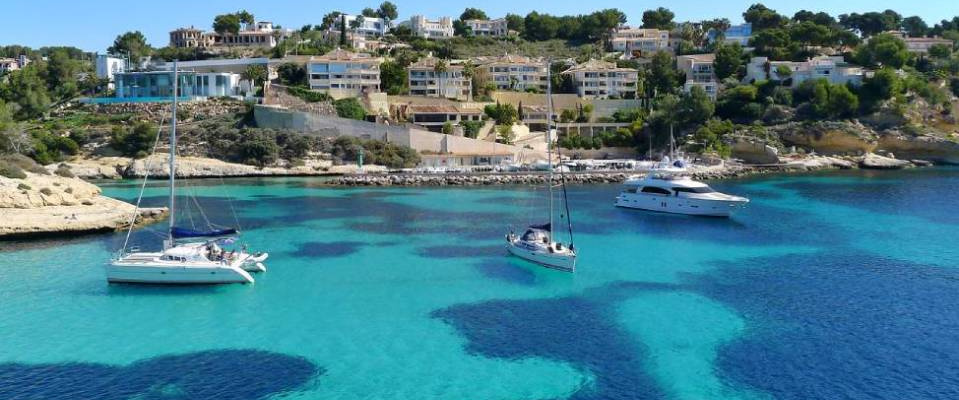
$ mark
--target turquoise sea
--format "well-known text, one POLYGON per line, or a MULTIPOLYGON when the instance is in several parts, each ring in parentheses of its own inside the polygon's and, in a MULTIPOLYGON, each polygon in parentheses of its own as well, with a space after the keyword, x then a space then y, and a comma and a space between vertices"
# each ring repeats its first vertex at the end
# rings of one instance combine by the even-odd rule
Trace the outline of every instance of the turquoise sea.
MULTIPOLYGON (((527 187, 439 188, 328 188, 311 179, 244 179, 188 181, 179 203, 192 208, 195 223, 204 217, 226 224, 234 221, 230 205, 236 208, 246 243, 271 253, 267 272, 256 276, 256 284, 209 287, 150 287, 106 284, 102 267, 122 243, 123 233, 23 242, 0 242, 0 399, 569 399, 959 399, 959 178, 959 168, 891 172, 852 172, 755 178, 712 183, 717 189, 753 199, 748 208, 732 219, 696 218, 613 208, 617 185, 572 186, 569 193, 579 259, 576 275, 542 269, 506 255, 503 236, 508 227, 542 222, 543 193, 527 187)), ((106 194, 133 201, 139 189, 137 182, 105 183, 106 194)), ((133 242, 157 247, 162 224, 135 231, 133 242)), ((147 187, 147 205, 165 203, 164 181, 147 187)))

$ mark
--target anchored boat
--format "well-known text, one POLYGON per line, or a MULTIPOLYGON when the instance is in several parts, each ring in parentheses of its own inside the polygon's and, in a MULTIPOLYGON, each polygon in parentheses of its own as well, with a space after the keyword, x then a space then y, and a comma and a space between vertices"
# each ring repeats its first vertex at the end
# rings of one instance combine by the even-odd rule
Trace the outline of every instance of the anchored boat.
MULTIPOLYGON (((227 250, 220 246, 235 243, 238 232, 235 227, 203 230, 176 227, 176 116, 178 92, 180 77, 174 61, 173 97, 170 136, 169 167, 169 225, 163 245, 163 250, 158 252, 142 252, 137 248, 127 248, 137 213, 134 211, 123 247, 106 268, 107 281, 113 283, 174 284, 204 284, 255 283, 250 272, 264 272, 266 268, 263 262, 269 255, 265 253, 251 254, 244 249, 227 250)), ((136 205, 137 211, 142 199, 147 177, 145 176, 136 205)))

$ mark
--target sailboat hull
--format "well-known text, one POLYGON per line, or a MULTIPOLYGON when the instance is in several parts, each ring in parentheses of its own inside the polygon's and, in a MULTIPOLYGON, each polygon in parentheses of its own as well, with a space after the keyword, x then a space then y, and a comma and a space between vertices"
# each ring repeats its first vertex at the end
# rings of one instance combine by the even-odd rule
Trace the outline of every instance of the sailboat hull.
POLYGON ((141 264, 135 265, 119 263, 111 263, 105 268, 108 282, 115 283, 155 284, 172 285, 204 285, 242 283, 254 283, 253 277, 246 271, 236 266, 225 265, 197 266, 175 266, 160 264, 141 264))
POLYGON ((569 273, 575 273, 576 254, 571 254, 551 253, 537 249, 535 250, 528 248, 518 241, 507 243, 507 250, 513 255, 528 261, 541 265, 541 266, 569 273))

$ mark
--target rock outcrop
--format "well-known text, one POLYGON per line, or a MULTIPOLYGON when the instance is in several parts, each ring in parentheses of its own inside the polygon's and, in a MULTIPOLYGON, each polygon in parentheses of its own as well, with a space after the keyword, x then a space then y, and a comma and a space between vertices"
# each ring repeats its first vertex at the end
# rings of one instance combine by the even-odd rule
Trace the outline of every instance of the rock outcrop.
POLYGON ((940 136, 926 134, 914 136, 895 131, 890 131, 882 136, 879 140, 879 148, 896 154, 899 159, 921 159, 946 164, 954 164, 959 165, 959 142, 946 139, 940 136))
MULTIPOLYGON (((12 179, 0 176, 0 238, 39 235, 53 235, 121 229, 129 226, 135 209, 134 205, 118 200, 103 196, 98 186, 73 178, 29 173, 26 179, 12 179)), ((164 218, 166 213, 166 209, 141 209, 135 223, 148 223, 164 218)))
MULTIPOLYGON (((320 176, 356 172, 357 167, 353 165, 334 166, 328 161, 309 161, 305 165, 286 168, 278 167, 258 167, 249 165, 232 163, 214 159, 195 157, 177 157, 177 178, 245 177, 266 176, 320 176)), ((137 160, 120 157, 103 157, 92 159, 79 159, 65 163, 75 176, 86 179, 106 179, 141 178, 148 173, 151 178, 163 178, 169 176, 169 167, 166 154, 157 154, 146 158, 137 160)), ((364 171, 370 172, 383 171, 384 167, 374 166, 365 166, 364 171)), ((58 164, 46 167, 51 171, 57 170, 58 164)))
POLYGON ((819 122, 790 123, 768 128, 771 132, 777 134, 785 145, 795 145, 813 150, 818 153, 827 155, 860 154, 874 152, 878 144, 878 134, 868 127, 857 122, 844 122, 823 121, 819 122))
POLYGON ((871 153, 865 155, 860 163, 860 168, 873 169, 902 169, 916 166, 909 161, 896 159, 897 158, 883 156, 871 153))
POLYGON ((742 136, 737 136, 729 139, 729 143, 732 157, 743 161, 750 164, 774 164, 780 162, 779 153, 777 148, 767 145, 757 140, 742 136))

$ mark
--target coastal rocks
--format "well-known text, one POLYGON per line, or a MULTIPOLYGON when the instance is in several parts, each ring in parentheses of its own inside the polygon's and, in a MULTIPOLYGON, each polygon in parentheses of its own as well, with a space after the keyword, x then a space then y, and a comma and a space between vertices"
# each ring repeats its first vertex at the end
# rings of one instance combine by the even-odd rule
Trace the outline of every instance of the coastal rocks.
POLYGON ((911 162, 904 160, 899 160, 891 157, 887 157, 871 153, 865 155, 860 164, 860 168, 873 169, 901 169, 915 167, 911 162))
POLYGON ((877 146, 878 135, 871 129, 857 122, 824 122, 800 123, 792 123, 771 127, 770 131, 777 134, 785 144, 799 146, 811 149, 818 153, 831 155, 840 154, 860 154, 874 152, 877 146))
MULTIPOLYGON (((76 178, 68 178, 57 176, 28 173, 26 179, 13 179, 0 177, 0 238, 40 235, 63 234, 121 229, 129 226, 135 206, 122 201, 102 196, 100 189, 96 186, 76 178)), ((141 209, 135 223, 140 224, 156 221, 166 216, 166 209, 141 209)))
POLYGON ((959 142, 947 139, 937 135, 927 134, 912 136, 896 131, 891 131, 879 138, 879 148, 896 154, 903 159, 918 159, 932 161, 945 164, 959 164, 959 142))
POLYGON ((740 159, 749 164, 774 164, 779 162, 779 152, 777 148, 765 144, 749 138, 738 136, 730 140, 731 155, 733 158, 740 159))
MULTIPOLYGON (((301 166, 285 168, 279 167, 261 167, 232 163, 214 159, 195 157, 177 157, 177 177, 186 178, 235 177, 268 176, 314 176, 353 172, 356 166, 332 166, 329 161, 310 161, 301 166)), ((122 157, 104 157, 93 159, 79 159, 64 163, 76 177, 87 179, 106 179, 141 178, 148 173, 150 177, 163 178, 169 176, 169 167, 166 154, 157 154, 150 157, 136 160, 122 157)), ((382 168, 370 166, 363 168, 371 172, 382 168)), ((49 171, 54 171, 58 166, 47 166, 49 171)))
MULTIPOLYGON (((351 175, 335 178, 327 182, 332 185, 345 186, 467 186, 513 184, 522 185, 539 185, 546 184, 548 177, 546 173, 520 173, 522 174, 432 175, 415 174, 395 175, 351 175)), ((604 183, 619 183, 625 181, 629 174, 622 172, 614 172, 610 173, 575 173, 566 175, 567 183, 589 184, 604 183)), ((553 183, 560 183, 562 178, 558 174, 553 178, 553 183)))

